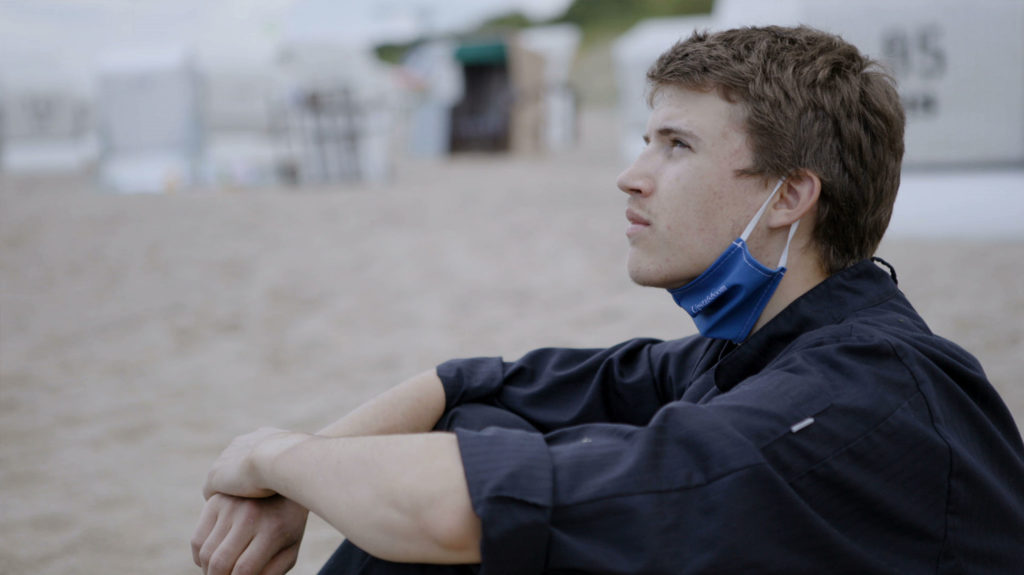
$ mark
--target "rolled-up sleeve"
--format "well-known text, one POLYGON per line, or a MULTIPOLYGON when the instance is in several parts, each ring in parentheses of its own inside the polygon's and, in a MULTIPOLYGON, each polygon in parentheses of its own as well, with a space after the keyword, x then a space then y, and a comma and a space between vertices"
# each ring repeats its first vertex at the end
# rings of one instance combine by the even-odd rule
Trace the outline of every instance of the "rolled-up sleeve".
POLYGON ((652 357, 658 353, 653 350, 663 342, 650 339, 634 339, 606 349, 566 349, 546 348, 533 351, 514 362, 506 362, 497 357, 452 360, 437 366, 437 372, 445 388, 447 411, 461 404, 477 402, 495 405, 525 419, 542 432, 569 426, 594 422, 615 422, 644 424, 672 397, 670 386, 656 375, 657 371, 652 365, 652 357))
MULTIPOLYGON (((490 427, 482 431, 456 430, 474 509, 481 518, 484 533, 481 547, 483 573, 542 573, 549 568, 614 573, 650 572, 652 560, 660 567, 685 564, 680 555, 695 543, 674 540, 684 533, 700 532, 692 528, 714 502, 725 507, 724 494, 740 492, 737 482, 750 482, 751 496, 762 495, 770 486, 764 471, 743 473, 764 463, 758 450, 721 424, 715 424, 713 415, 698 406, 678 404, 660 414, 650 426, 639 427, 621 424, 585 424, 546 434, 490 427), (719 482, 723 492, 711 485, 719 482)), ((743 501, 730 501, 734 508, 743 501)))
POLYGON ((436 370, 445 390, 446 402, 446 412, 461 404, 477 402, 483 402, 496 394, 503 382, 504 363, 501 357, 481 357, 475 358, 449 360, 437 366, 436 370))
POLYGON ((545 439, 540 433, 492 427, 479 431, 456 429, 473 508, 482 521, 481 554, 483 558, 482 573, 489 575, 507 574, 514 575, 541 573, 545 571, 553 491, 553 467, 545 439))

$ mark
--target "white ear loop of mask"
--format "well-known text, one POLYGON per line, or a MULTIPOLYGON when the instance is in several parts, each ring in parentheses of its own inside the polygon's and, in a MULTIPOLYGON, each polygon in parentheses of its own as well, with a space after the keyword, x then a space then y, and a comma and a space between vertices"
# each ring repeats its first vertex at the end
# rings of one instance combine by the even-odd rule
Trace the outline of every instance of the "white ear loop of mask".
MULTIPOLYGON (((770 194, 758 211, 748 224, 739 238, 744 242, 746 242, 773 198, 784 182, 786 178, 780 178, 770 194)), ((791 242, 798 228, 799 220, 791 224, 789 231, 786 244, 779 261, 777 268, 785 267, 788 259, 788 255, 791 242)))

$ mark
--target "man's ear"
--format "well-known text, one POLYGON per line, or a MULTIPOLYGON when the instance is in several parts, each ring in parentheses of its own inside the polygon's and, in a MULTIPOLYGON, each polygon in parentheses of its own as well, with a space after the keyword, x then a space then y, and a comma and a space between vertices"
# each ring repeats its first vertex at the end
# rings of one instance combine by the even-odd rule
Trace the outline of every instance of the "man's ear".
POLYGON ((821 180, 815 173, 805 169, 799 169, 789 174, 779 191, 776 198, 767 215, 768 224, 770 228, 786 227, 810 214, 811 216, 815 213, 821 190, 821 180))

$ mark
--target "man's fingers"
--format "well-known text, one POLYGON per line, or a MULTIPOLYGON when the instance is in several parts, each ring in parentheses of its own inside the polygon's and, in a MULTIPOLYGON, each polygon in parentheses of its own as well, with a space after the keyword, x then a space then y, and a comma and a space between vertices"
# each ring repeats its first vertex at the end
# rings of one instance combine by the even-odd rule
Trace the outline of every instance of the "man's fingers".
POLYGON ((233 565, 239 572, 246 573, 259 573, 269 564, 281 550, 281 541, 276 541, 270 537, 265 536, 262 530, 255 534, 255 537, 248 543, 246 548, 239 555, 233 565))
POLYGON ((236 562, 236 570, 245 573, 264 573, 279 575, 285 573, 294 566, 302 538, 306 512, 300 507, 280 496, 260 502, 264 515, 259 528, 252 541, 236 562), (292 517, 281 514, 286 512, 292 517), (296 524, 295 519, 301 520, 296 524))
POLYGON ((207 500, 191 542, 193 559, 206 575, 226 575, 230 573, 268 573, 274 575, 282 575, 292 568, 296 561, 308 511, 280 496, 256 500, 217 494, 207 500))
POLYGON ((209 562, 206 567, 206 575, 229 575, 234 572, 238 559, 252 541, 236 529, 231 531, 221 544, 216 549, 210 557, 209 562))
POLYGON ((201 546, 199 552, 199 564, 203 569, 204 574, 208 574, 211 558, 229 532, 231 527, 231 522, 222 516, 224 514, 218 514, 217 522, 201 546))
POLYGON ((301 543, 297 542, 292 545, 278 551, 276 555, 270 559, 259 573, 262 575, 283 575, 296 565, 300 544, 301 543))
POLYGON ((252 523, 227 520, 222 523, 228 524, 229 529, 220 542, 207 556, 207 562, 204 566, 206 575, 229 575, 234 569, 241 555, 246 551, 253 539, 252 523))
POLYGON ((194 563, 198 566, 202 566, 200 558, 200 551, 216 524, 218 515, 218 502, 208 500, 204 506, 198 523, 191 540, 191 548, 194 563))

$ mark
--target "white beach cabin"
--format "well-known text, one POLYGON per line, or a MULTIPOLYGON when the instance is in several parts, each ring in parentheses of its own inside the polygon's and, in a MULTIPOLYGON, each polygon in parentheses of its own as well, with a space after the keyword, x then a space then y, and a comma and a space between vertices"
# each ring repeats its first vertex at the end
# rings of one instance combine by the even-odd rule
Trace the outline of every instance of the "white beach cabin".
POLYGON ((168 192, 190 187, 198 180, 203 147, 199 75, 190 53, 182 48, 141 50, 124 49, 101 56, 97 73, 96 107, 100 152, 100 181, 108 189, 123 193, 149 193, 168 192))

